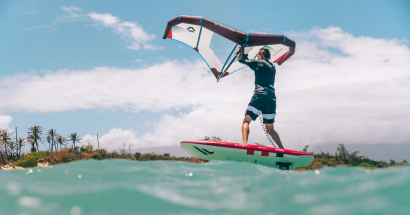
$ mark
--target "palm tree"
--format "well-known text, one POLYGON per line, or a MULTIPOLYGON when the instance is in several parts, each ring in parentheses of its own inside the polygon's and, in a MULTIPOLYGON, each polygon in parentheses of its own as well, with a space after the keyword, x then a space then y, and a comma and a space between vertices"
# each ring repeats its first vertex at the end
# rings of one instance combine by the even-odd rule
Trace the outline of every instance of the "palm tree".
POLYGON ((27 138, 27 139, 31 146, 31 150, 32 154, 34 152, 36 152, 35 141, 29 138, 27 138))
POLYGON ((77 143, 75 142, 80 143, 80 140, 76 132, 72 133, 71 133, 69 137, 70 138, 70 142, 71 140, 73 145, 72 146, 74 149, 75 147, 75 143, 77 143))
POLYGON ((17 148, 17 146, 15 142, 16 141, 11 141, 8 143, 9 147, 9 159, 11 160, 15 160, 16 156, 17 158, 17 153, 15 152, 17 148))
MULTIPOLYGON (((5 160, 3 156, 3 151, 0 147, 0 156, 2 160, 3 163, 6 164, 5 160)), ((0 130, 0 136, 2 136, 2 130, 0 130)), ((4 145, 2 140, 1 142, 0 140, 0 144, 3 145, 4 145)), ((4 148, 4 147, 5 146, 1 147, 4 148)))
MULTIPOLYGON (((14 133, 10 133, 9 134, 8 129, 1 129, 0 132, 0 144, 4 145, 4 151, 6 156, 6 160, 10 160, 11 156, 11 154, 9 157, 8 150, 9 150, 8 147, 11 141, 11 140, 10 136, 14 133)), ((2 157, 3 161, 5 160, 2 157)))
POLYGON ((38 144, 38 142, 41 142, 42 144, 42 137, 41 137, 43 130, 41 126, 38 126, 36 125, 30 128, 29 127, 28 138, 26 139, 31 140, 32 140, 36 146, 37 151, 39 151, 38 144))
POLYGON ((47 138, 50 138, 51 146, 50 151, 53 151, 53 147, 54 147, 56 151, 57 149, 58 148, 54 145, 56 145, 55 142, 55 137, 57 136, 56 129, 51 129, 48 131, 48 135, 47 138))
MULTIPOLYGON (((51 152, 50 148, 51 142, 51 137, 52 136, 48 135, 46 136, 46 140, 49 144, 49 149, 51 152)), ((51 147, 52 147, 52 146, 51 145, 51 147)))
MULTIPOLYGON (((0 156, 2 160, 2 163, 5 164, 6 164, 6 162, 3 156, 3 151, 0 147, 0 156)), ((2 130, 0 130, 0 136, 2 136, 2 130)), ((0 144, 4 145, 2 140, 1 142, 0 140, 0 144)), ((4 147, 5 149, 5 146, 4 147)))
POLYGON ((18 148, 19 150, 17 154, 18 158, 20 158, 21 153, 21 149, 25 144, 25 138, 21 137, 19 137, 17 141, 18 148))
POLYGON ((58 135, 56 139, 57 143, 60 144, 60 150, 62 147, 63 144, 65 147, 67 140, 67 139, 61 135, 58 135))

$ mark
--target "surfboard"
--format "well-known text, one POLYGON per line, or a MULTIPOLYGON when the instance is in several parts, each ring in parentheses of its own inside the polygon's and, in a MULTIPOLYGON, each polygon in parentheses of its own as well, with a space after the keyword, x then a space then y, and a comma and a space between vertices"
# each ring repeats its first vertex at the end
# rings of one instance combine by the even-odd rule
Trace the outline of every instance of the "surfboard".
POLYGON ((297 151, 266 146, 238 143, 225 142, 207 141, 181 141, 181 148, 192 155, 206 160, 210 160, 233 161, 254 163, 285 170, 289 170, 294 168, 307 166, 312 162, 314 157, 313 154, 297 151))

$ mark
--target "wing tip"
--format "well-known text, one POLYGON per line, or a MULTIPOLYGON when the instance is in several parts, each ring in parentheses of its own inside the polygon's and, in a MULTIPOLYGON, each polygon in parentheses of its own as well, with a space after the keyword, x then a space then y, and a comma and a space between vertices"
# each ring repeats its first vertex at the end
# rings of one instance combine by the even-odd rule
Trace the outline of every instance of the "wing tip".
POLYGON ((223 76, 221 78, 220 75, 221 77, 221 72, 220 72, 215 68, 211 68, 211 70, 218 82, 219 82, 219 80, 228 75, 229 75, 229 72, 225 72, 223 76))

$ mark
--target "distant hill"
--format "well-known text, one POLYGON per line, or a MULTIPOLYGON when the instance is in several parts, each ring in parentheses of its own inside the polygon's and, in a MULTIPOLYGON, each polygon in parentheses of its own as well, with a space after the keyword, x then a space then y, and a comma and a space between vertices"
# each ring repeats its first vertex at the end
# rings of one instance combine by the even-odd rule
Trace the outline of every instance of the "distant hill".
MULTIPOLYGON (((374 160, 383 161, 389 162, 391 158, 396 161, 403 161, 405 158, 408 162, 410 159, 410 143, 406 144, 344 144, 348 151, 356 151, 356 150, 360 151, 359 155, 364 155, 374 160)), ((335 145, 324 145, 312 147, 312 151, 317 153, 322 151, 327 152, 334 154, 338 145, 334 144, 335 145)))

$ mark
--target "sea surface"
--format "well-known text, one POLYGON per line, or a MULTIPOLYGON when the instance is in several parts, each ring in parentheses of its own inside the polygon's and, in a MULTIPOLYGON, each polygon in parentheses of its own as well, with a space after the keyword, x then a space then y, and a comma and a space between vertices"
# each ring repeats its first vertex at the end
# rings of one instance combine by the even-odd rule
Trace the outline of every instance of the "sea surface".
POLYGON ((349 167, 325 168, 315 171, 307 171, 301 172, 280 170, 255 164, 230 162, 211 162, 204 164, 162 161, 143 162, 123 160, 106 160, 102 161, 88 160, 47 167, 22 170, 0 171, 0 214, 16 214, 20 215, 43 214, 73 215, 88 214, 173 214, 177 215, 215 214, 222 215, 226 214, 309 215, 389 214, 410 215, 410 166, 373 170, 349 167))

